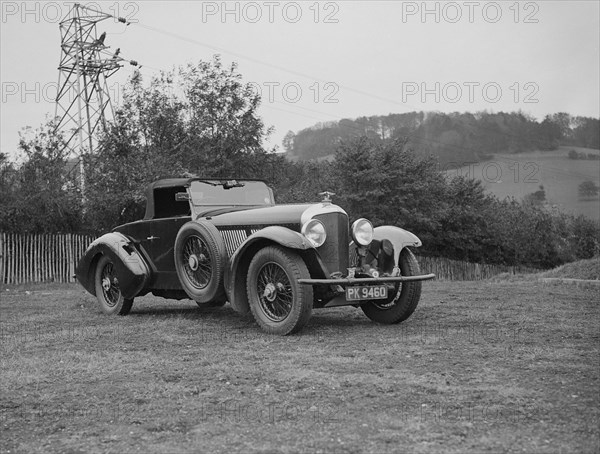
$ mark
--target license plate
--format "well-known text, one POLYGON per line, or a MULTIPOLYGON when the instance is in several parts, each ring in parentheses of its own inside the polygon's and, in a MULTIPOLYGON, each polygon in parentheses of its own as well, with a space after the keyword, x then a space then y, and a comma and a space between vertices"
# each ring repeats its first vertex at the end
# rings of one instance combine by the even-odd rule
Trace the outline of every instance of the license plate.
POLYGON ((372 300, 387 299, 388 295, 388 291, 387 286, 383 285, 379 286, 364 286, 346 287, 346 299, 349 301, 365 301, 372 300))

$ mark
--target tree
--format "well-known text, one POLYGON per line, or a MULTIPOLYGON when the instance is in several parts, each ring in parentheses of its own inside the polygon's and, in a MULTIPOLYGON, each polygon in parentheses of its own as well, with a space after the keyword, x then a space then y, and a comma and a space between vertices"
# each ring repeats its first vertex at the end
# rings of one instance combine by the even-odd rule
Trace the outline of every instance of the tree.
POLYGON ((418 156, 436 155, 443 166, 485 160, 495 153, 515 153, 543 149, 554 149, 561 145, 600 148, 600 120, 584 117, 572 117, 566 113, 558 113, 546 116, 541 123, 532 116, 520 111, 491 113, 485 111, 473 113, 410 112, 403 114, 391 114, 383 116, 360 117, 355 119, 343 119, 338 122, 320 123, 297 132, 294 143, 294 157, 305 160, 321 158, 332 154, 340 141, 347 141, 363 135, 373 140, 386 141, 409 137, 411 146, 418 156))
POLYGON ((402 225, 415 231, 436 232, 439 227, 439 219, 443 212, 441 203, 443 199, 444 183, 443 176, 437 171, 435 159, 419 159, 408 146, 406 140, 383 141, 362 137, 339 144, 332 167, 331 175, 340 201, 352 217, 363 216, 368 218, 376 224, 402 225))
POLYGON ((540 185, 538 190, 530 194, 527 194, 524 198, 524 202, 528 204, 538 205, 539 206, 543 205, 546 201, 546 195, 545 190, 543 185, 540 185))
POLYGON ((270 180, 274 186, 276 199, 278 203, 299 203, 322 200, 318 195, 319 192, 335 190, 333 183, 333 178, 331 174, 333 166, 328 162, 306 161, 292 162, 288 161, 281 157, 282 161, 276 164, 277 172, 276 176, 270 180))
POLYGON ((242 83, 242 76, 236 72, 237 64, 233 62, 229 68, 224 68, 219 56, 215 56, 212 62, 203 62, 178 69, 185 98, 184 109, 186 121, 186 130, 189 140, 186 146, 189 167, 191 172, 205 171, 207 165, 216 174, 226 176, 256 170, 252 159, 247 159, 251 154, 264 153, 263 141, 270 133, 257 113, 261 98, 251 85, 242 83))
POLYGON ((144 191, 148 184, 160 178, 179 176, 188 173, 211 177, 259 178, 275 173, 273 166, 277 160, 263 148, 263 143, 269 132, 257 114, 260 98, 248 83, 244 85, 234 63, 226 68, 216 55, 211 62, 201 62, 157 75, 145 86, 139 73, 134 74, 126 88, 122 107, 117 111, 115 121, 101 138, 98 152, 87 156, 85 162, 88 173, 87 220, 98 229, 105 230, 119 223, 135 220, 143 213, 144 191))
POLYGON ((600 149, 600 120, 595 118, 583 117, 576 117, 573 121, 574 127, 573 135, 574 137, 574 144, 583 147, 596 149, 600 149))
POLYGON ((573 254, 572 259, 587 259, 600 255, 600 224, 597 220, 595 221, 588 219, 583 216, 578 216, 570 219, 570 242, 573 254))
POLYGON ((538 143, 539 147, 543 150, 553 150, 557 148, 562 138, 562 133, 561 126, 553 121, 550 115, 547 115, 538 128, 538 143))
POLYGON ((598 196, 600 189, 594 182, 590 180, 586 180, 578 186, 578 190, 579 198, 584 199, 592 199, 598 196))
POLYGON ((294 150, 294 142, 295 134, 291 130, 286 133, 286 134, 283 139, 282 144, 284 151, 289 154, 293 154, 294 150))
POLYGON ((17 170, 12 162, 10 162, 7 155, 3 153, 0 153, 0 194, 3 194, 0 198, 0 231, 11 231, 14 226, 11 218, 14 216, 15 200, 18 195, 17 174, 17 170))
POLYGON ((571 126, 572 122, 571 116, 567 113, 563 112, 559 112, 547 117, 555 124, 560 132, 560 136, 561 140, 569 142, 572 140, 573 131, 571 126))
POLYGON ((495 248, 489 244, 492 236, 490 232, 490 219, 488 211, 493 199, 485 194, 483 186, 480 181, 459 176, 448 181, 444 193, 443 200, 447 207, 441 220, 441 227, 438 232, 429 239, 430 243, 426 247, 434 250, 436 254, 462 260, 477 262, 497 260, 497 257, 491 258, 486 253, 491 251, 495 253, 495 248))
POLYGON ((72 232, 82 228, 81 209, 81 196, 76 178, 72 171, 73 165, 69 166, 67 152, 63 136, 55 130, 55 125, 49 120, 37 129, 26 128, 20 134, 18 149, 24 160, 23 164, 18 168, 8 162, 5 155, 0 156, 0 172, 3 197, 0 201, 0 230, 26 233, 30 232, 41 233, 72 232))

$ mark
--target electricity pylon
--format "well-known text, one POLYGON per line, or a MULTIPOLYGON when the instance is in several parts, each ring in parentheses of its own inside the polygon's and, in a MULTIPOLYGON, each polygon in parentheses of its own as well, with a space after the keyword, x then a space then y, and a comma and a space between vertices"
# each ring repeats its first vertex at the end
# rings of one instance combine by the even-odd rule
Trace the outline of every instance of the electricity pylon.
MULTIPOLYGON (((96 26, 99 22, 116 17, 76 3, 59 25, 61 34, 61 57, 59 67, 59 77, 55 108, 56 128, 66 132, 66 146, 70 156, 79 158, 80 183, 83 192, 84 185, 83 161, 81 157, 86 151, 93 152, 98 144, 95 135, 101 128, 106 129, 107 115, 113 117, 114 113, 108 88, 107 79, 121 68, 123 59, 119 57, 120 49, 111 54, 104 42, 106 37, 105 31, 98 37, 96 26)), ((128 24, 124 18, 115 18, 120 22, 128 24)))

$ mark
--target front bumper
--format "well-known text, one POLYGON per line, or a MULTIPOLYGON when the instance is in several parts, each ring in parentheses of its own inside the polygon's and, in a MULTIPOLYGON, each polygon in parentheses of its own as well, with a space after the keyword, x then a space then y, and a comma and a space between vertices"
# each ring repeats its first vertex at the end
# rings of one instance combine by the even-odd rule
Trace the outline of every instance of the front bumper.
POLYGON ((321 304, 315 307, 322 307, 327 308, 341 306, 355 306, 368 302, 366 301, 350 301, 346 299, 346 295, 345 288, 356 286, 355 287, 367 285, 386 284, 392 287, 394 283, 403 282, 431 280, 435 278, 435 274, 425 274, 427 275, 407 276, 390 276, 374 278, 375 277, 361 278, 341 278, 319 279, 299 279, 298 282, 306 285, 325 286, 329 286, 331 292, 330 296, 324 299, 321 304))
POLYGON ((376 278, 372 277, 366 278, 343 278, 321 279, 300 279, 297 281, 301 284, 314 285, 339 285, 344 286, 366 284, 370 284, 387 283, 398 282, 421 281, 435 279, 435 274, 425 274, 427 275, 407 276, 385 277, 376 278))

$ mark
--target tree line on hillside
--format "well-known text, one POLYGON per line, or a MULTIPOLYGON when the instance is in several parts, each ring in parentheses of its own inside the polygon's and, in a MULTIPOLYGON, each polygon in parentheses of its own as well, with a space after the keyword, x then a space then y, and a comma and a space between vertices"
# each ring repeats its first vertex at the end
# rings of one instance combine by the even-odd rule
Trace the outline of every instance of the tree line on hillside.
POLYGON ((592 118, 559 113, 548 115, 540 122, 523 112, 499 113, 478 112, 468 113, 411 112, 407 113, 349 119, 318 124, 294 134, 291 130, 286 135, 282 145, 291 158, 304 160, 333 158, 339 143, 364 135, 377 142, 393 141, 402 138, 408 138, 411 148, 421 157, 435 156, 443 168, 460 167, 467 163, 478 162, 488 159, 495 153, 515 153, 536 150, 554 150, 560 145, 566 145, 600 149, 600 120, 592 118))
POLYGON ((336 193, 334 201, 346 209, 351 219, 366 216, 376 225, 387 224, 397 225, 416 233, 423 241, 422 253, 475 262, 549 267, 600 253, 598 222, 550 211, 534 199, 524 202, 509 200, 501 201, 485 192, 480 183, 460 177, 449 179, 441 173, 434 158, 423 158, 413 150, 410 140, 400 137, 382 140, 366 134, 338 142, 331 161, 293 162, 263 146, 269 131, 257 114, 260 99, 249 85, 243 83, 234 65, 226 67, 216 58, 211 62, 202 62, 162 74, 144 84, 139 73, 134 74, 127 87, 122 105, 109 129, 101 135, 99 149, 83 156, 85 183, 82 193, 79 178, 65 153, 64 139, 51 122, 23 134, 19 146, 24 163, 18 165, 0 154, 0 231, 23 233, 105 233, 117 225, 143 218, 146 185, 160 178, 196 174, 206 177, 260 178, 270 182, 279 203, 315 201, 319 191, 329 190, 336 193))

